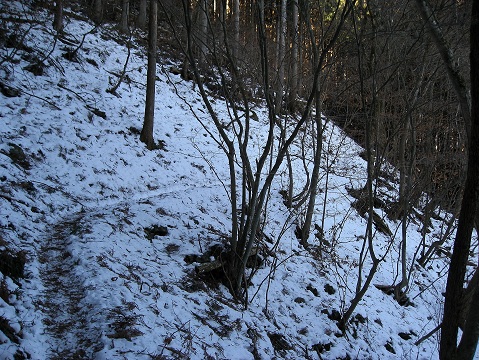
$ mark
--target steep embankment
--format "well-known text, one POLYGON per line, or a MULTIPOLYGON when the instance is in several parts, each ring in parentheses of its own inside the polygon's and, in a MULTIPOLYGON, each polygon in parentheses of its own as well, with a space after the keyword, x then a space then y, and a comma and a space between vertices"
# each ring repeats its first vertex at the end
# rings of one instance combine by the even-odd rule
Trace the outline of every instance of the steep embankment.
MULTIPOLYGON (((359 155, 362 150, 339 129, 330 124, 326 127, 321 189, 327 189, 318 196, 314 222, 321 225, 324 214, 322 252, 318 251, 319 239, 313 238, 310 252, 301 247, 294 234, 298 213, 285 207, 280 193, 289 181, 287 170, 281 170, 271 192, 264 220, 266 236, 259 241, 261 263, 250 283, 247 309, 236 302, 218 279, 199 277, 194 270, 200 261, 210 261, 210 247, 227 243, 229 234, 229 207, 226 158, 209 132, 209 120, 194 85, 169 72, 172 61, 162 59, 158 68, 155 138, 165 142, 165 150, 148 152, 138 140, 142 122, 146 72, 145 51, 133 42, 126 75, 115 96, 106 91, 116 84, 127 57, 126 38, 119 37, 107 26, 93 30, 94 25, 73 19, 67 20, 65 36, 55 42, 49 27, 50 15, 13 2, 1 6, 13 16, 3 30, 5 46, 1 49, 0 142, 0 252, 25 263, 24 271, 16 275, 2 270, 0 310, 0 358, 54 358, 145 359, 158 358, 297 359, 312 358, 335 359, 427 359, 437 357, 437 343, 434 336, 416 347, 414 341, 436 326, 440 318, 446 261, 436 258, 425 271, 411 261, 421 234, 413 218, 408 231, 411 278, 409 297, 413 305, 404 307, 375 287, 370 288, 356 310, 346 337, 339 332, 336 321, 354 296, 366 222, 351 205, 355 200, 350 191, 364 186, 366 165, 359 155), (84 42, 73 57, 67 56, 80 42, 85 34, 84 42), (190 108, 194 110, 206 129, 191 115, 190 108)), ((393 235, 377 232, 373 244, 378 255, 384 257, 373 283, 392 285, 397 279, 398 224, 387 219, 382 208, 375 211, 393 235)), ((266 111, 259 105, 254 109, 259 121, 252 121, 251 153, 257 154, 263 145, 268 124, 266 111)), ((300 188, 304 178, 302 150, 294 144, 291 150, 295 182, 300 188)), ((394 183, 383 179, 379 189, 384 198, 393 199, 398 195, 394 183)), ((425 239, 427 243, 442 236, 441 221, 434 220, 425 239)), ((228 110, 218 97, 212 100, 221 118, 228 120, 228 110)), ((312 141, 305 128, 303 143, 312 141)), ((371 263, 365 261, 363 278, 371 263)), ((309 152, 304 163, 309 164, 309 152)))

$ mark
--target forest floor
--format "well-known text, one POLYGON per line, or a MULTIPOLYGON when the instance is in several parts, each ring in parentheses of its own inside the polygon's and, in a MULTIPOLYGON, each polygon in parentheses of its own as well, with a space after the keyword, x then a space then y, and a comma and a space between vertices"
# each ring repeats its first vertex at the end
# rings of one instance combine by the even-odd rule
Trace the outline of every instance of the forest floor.
MULTIPOLYGON (((361 156, 363 149, 326 118, 321 184, 313 222, 323 228, 322 234, 311 234, 311 248, 303 249, 295 235, 299 212, 285 207, 281 193, 290 181, 286 166, 281 168, 271 190, 265 214, 264 236, 257 242, 261 263, 251 279, 246 303, 239 303, 214 275, 199 276, 194 268, 214 258, 214 249, 227 245, 230 229, 227 159, 211 134, 216 133, 194 84, 169 71, 180 64, 164 56, 158 64, 154 138, 164 144, 163 150, 148 151, 138 140, 143 118, 146 74, 146 50, 133 42, 127 66, 127 76, 114 95, 106 91, 114 86, 127 58, 126 40, 107 24, 91 33, 94 24, 69 17, 66 22, 65 36, 56 43, 50 27, 52 15, 12 0, 1 4, 1 14, 10 14, 12 20, 3 20, 1 56, 0 75, 0 256, 12 266, 0 266, 0 359, 385 359, 437 359, 437 334, 417 345, 413 344, 440 323, 448 257, 436 253, 424 269, 416 263, 416 251, 423 240, 428 244, 444 236, 444 222, 451 216, 437 208, 426 237, 422 240, 420 216, 412 216, 408 225, 408 267, 411 274, 407 306, 403 306, 375 286, 370 287, 356 309, 346 333, 340 332, 336 319, 348 308, 359 281, 372 266, 367 258, 360 273, 359 261, 367 222, 354 207, 353 189, 362 189, 366 180, 366 165, 361 156), (73 59, 66 56, 84 37, 84 42, 73 59)), ((390 232, 375 230, 374 249, 382 260, 372 285, 393 285, 399 281, 400 223, 389 219, 384 208, 375 210, 390 232)), ((259 102, 252 107, 259 120, 251 122, 251 155, 258 154, 265 141, 269 121, 265 107, 259 102)), ((397 201, 396 170, 385 164, 377 192, 384 201, 397 201)), ((292 144, 295 190, 300 191, 305 176, 300 145, 292 144)), ((228 120, 228 109, 222 98, 210 95, 220 119, 228 120)), ((303 142, 311 141, 310 130, 305 128, 303 142)))

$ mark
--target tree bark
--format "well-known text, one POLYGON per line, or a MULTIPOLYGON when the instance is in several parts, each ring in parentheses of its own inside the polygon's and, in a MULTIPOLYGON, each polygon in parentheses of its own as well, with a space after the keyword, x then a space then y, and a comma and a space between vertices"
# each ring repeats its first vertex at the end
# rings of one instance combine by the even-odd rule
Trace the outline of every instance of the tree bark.
POLYGON ((125 33, 125 34, 129 33, 128 19, 129 17, 129 0, 122 0, 122 10, 120 24, 119 28, 121 32, 125 33))
POLYGON ((152 150, 156 148, 153 136, 154 118, 155 95, 156 71, 156 61, 157 39, 157 0, 152 0, 150 3, 149 26, 148 45, 148 57, 147 80, 147 84, 144 121, 140 137, 140 141, 145 143, 148 149, 152 150))
POLYGON ((233 55, 236 61, 239 53, 240 43, 240 9, 239 0, 232 0, 233 2, 233 12, 234 32, 234 36, 233 55))
POLYGON ((292 55, 291 58, 291 75, 288 80, 289 80, 289 84, 288 105, 289 111, 294 112, 296 109, 296 100, 298 92, 299 84, 299 21, 298 0, 293 0, 292 9, 291 50, 292 55))
POLYGON ((479 288, 476 283, 474 295, 469 306, 469 312, 463 332, 463 335, 459 344, 457 354, 457 359, 473 359, 475 353, 477 348, 479 333, 479 288))
POLYGON ((452 257, 449 270, 445 297, 443 322, 440 345, 440 360, 472 359, 477 343, 479 320, 477 304, 478 299, 477 288, 473 299, 460 347, 460 353, 458 352, 457 343, 461 299, 463 291, 463 284, 470 247, 477 202, 479 175, 479 0, 473 0, 470 36, 470 63, 471 85, 471 125, 469 138, 467 174, 452 257), (472 357, 467 357, 472 353, 472 357))
POLYGON ((139 13, 137 19, 137 27, 143 30, 144 30, 146 26, 147 6, 147 0, 140 0, 139 9, 139 13))
POLYGON ((94 0, 93 11, 93 19, 97 24, 102 22, 103 18, 103 1, 101 0, 94 0))
POLYGON ((198 38, 199 44, 199 51, 198 58, 200 63, 203 63, 205 59, 208 47, 207 45, 208 33, 208 16, 209 0, 199 0, 199 34, 198 38))
POLYGON ((278 114, 282 111, 282 104, 284 88, 285 66, 285 41, 287 25, 286 8, 286 0, 281 0, 281 4, 280 15, 278 27, 278 43, 277 62, 278 66, 277 73, 277 83, 276 90, 275 109, 275 113, 278 114))
POLYGON ((63 28, 63 0, 60 0, 56 1, 54 18, 53 27, 56 32, 62 32, 63 28))

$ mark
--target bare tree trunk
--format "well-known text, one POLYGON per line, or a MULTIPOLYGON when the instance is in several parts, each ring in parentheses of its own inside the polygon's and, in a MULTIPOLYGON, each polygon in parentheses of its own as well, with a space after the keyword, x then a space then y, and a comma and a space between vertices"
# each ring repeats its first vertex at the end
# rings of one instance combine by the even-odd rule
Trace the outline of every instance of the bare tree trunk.
POLYGON ((155 96, 156 68, 157 35, 157 0, 152 0, 150 3, 149 26, 148 45, 148 59, 147 80, 147 84, 144 121, 140 137, 140 141, 145 143, 148 149, 152 150, 156 148, 153 135, 154 119, 155 96))
POLYGON ((240 44, 240 9, 239 0, 233 0, 233 8, 234 36, 233 53, 233 57, 237 60, 239 52, 240 44))
POLYGON ((469 130, 468 163, 466 180, 454 247, 449 270, 445 297, 443 322, 440 345, 440 360, 472 359, 476 348, 479 332, 479 317, 478 313, 479 291, 476 289, 469 312, 464 331, 459 347, 457 348, 457 341, 462 289, 470 247, 472 234, 477 206, 479 175, 479 1, 473 1, 470 35, 470 63, 471 85, 471 126, 469 130))
POLYGON ((316 104, 315 126, 316 128, 316 144, 313 169, 311 175, 311 182, 309 195, 309 199, 304 222, 301 234, 301 243, 306 249, 309 244, 308 242, 316 201, 318 190, 320 175, 320 167, 322 155, 323 139, 323 127, 321 115, 321 111, 319 97, 319 91, 318 91, 315 98, 316 104))
POLYGON ((298 0, 293 0, 292 9, 292 25, 291 34, 292 32, 291 41, 291 54, 292 52, 291 61, 291 75, 288 80, 289 80, 288 108, 293 113, 296 109, 296 100, 298 92, 299 82, 299 21, 298 0))
POLYGON ((418 101, 423 80, 425 67, 423 66, 421 74, 418 79, 416 89, 412 97, 407 103, 407 110, 401 131, 401 135, 399 151, 400 161, 400 180, 399 199, 402 218, 401 221, 401 236, 402 236, 400 253, 401 269, 401 279, 400 283, 396 285, 394 290, 396 300, 401 301, 405 295, 409 284, 409 278, 407 270, 407 229, 410 210, 410 201, 413 177, 413 169, 415 169, 416 149, 415 122, 413 112, 418 101), (407 158, 409 158, 409 162, 406 162, 407 158))
MULTIPOLYGON (((376 125, 378 108, 377 103, 377 82, 374 74, 373 76, 371 88, 372 97, 370 114, 366 112, 367 104, 364 74, 366 68, 373 69, 376 61, 375 51, 371 51, 371 56, 366 66, 363 63, 362 44, 355 24, 354 23, 358 61, 358 70, 360 82, 360 89, 362 108, 366 113, 365 136, 365 143, 367 167, 367 179, 366 183, 368 216, 363 245, 361 252, 359 261, 358 278, 356 286, 356 293, 349 306, 339 322, 339 326, 343 332, 346 330, 348 322, 355 309, 365 294, 371 283, 379 267, 380 261, 375 252, 373 240, 374 192, 374 183, 377 172, 376 168, 378 160, 374 158, 373 140, 378 138, 374 132, 378 130, 376 125), (372 264, 364 283, 362 283, 362 276, 363 266, 365 259, 364 251, 368 252, 372 264)), ((377 29, 375 23, 374 15, 372 12, 372 47, 376 49, 376 43, 377 29)), ((353 18, 357 15, 353 13, 353 18)))
MULTIPOLYGON (((311 175, 311 183, 309 191, 309 197, 303 226, 301 230, 301 243, 304 247, 308 247, 308 242, 317 195, 320 176, 320 168, 322 155, 323 139, 322 106, 321 99, 322 87, 324 86, 325 80, 324 79, 322 84, 318 79, 314 101, 315 101, 315 119, 314 119, 316 128, 315 139, 316 144, 313 167, 311 175)), ((324 48, 320 49, 316 42, 316 40, 313 29, 313 24, 311 21, 307 4, 303 4, 304 8, 305 25, 306 25, 308 29, 313 57, 313 64, 312 69, 318 67, 322 68, 324 64, 324 60, 327 55, 324 48)), ((334 17, 342 18, 343 17, 338 15, 341 13, 341 9, 338 3, 334 17)), ((342 22, 339 22, 338 28, 342 27, 342 22)))
POLYGON ((218 17, 221 24, 223 24, 225 20, 226 4, 226 0, 216 0, 216 9, 218 13, 218 17))
MULTIPOLYGON (((193 28, 190 7, 187 0, 182 0, 187 40, 185 53, 194 75, 200 94, 217 131, 218 142, 228 158, 230 174, 229 194, 232 208, 232 245, 231 254, 226 271, 230 280, 230 289, 236 295, 241 297, 246 263, 257 239, 265 209, 265 204, 273 181, 286 156, 288 150, 309 117, 311 107, 315 97, 318 80, 321 69, 319 65, 314 69, 311 89, 302 115, 286 138, 286 134, 275 148, 277 122, 274 103, 270 85, 268 47, 262 0, 257 1, 258 33, 263 91, 268 109, 269 130, 264 148, 257 158, 251 158, 248 146, 250 127, 249 99, 232 51, 236 44, 230 45, 226 36, 221 53, 211 52, 211 59, 222 80, 223 89, 230 111, 232 131, 228 132, 216 113, 203 85, 192 47, 193 28), (238 165, 243 169, 241 204, 235 202, 239 199, 235 173, 238 165), (243 109, 240 113, 237 106, 238 98, 229 90, 229 76, 240 95, 243 109), (225 57, 231 71, 228 75, 224 73, 224 65, 225 57), (238 205, 242 210, 238 221, 238 205), (237 147, 238 155, 234 154, 237 147)), ((324 47, 323 58, 318 63, 325 62, 324 58, 338 38, 341 29, 353 6, 353 1, 349 1, 344 7, 340 22, 330 40, 324 47)))
POLYGON ((128 19, 129 17, 129 0, 122 0, 122 9, 120 22, 119 29, 122 32, 126 34, 129 33, 128 19))
POLYGON ((103 19, 103 0, 94 0, 93 11, 93 20, 97 23, 101 23, 103 19))
POLYGON ((137 27, 143 30, 144 30, 146 26, 147 6, 147 0, 140 0, 139 9, 139 13, 137 19, 137 27))
POLYGON ((209 0, 199 0, 199 34, 198 38, 199 42, 199 52, 198 59, 200 63, 204 62, 207 51, 208 45, 207 47, 208 31, 208 13, 209 0))
POLYGON ((464 330, 463 335, 459 344, 457 354, 457 359, 472 360, 477 349, 479 334, 479 287, 476 286, 474 295, 471 301, 469 308, 469 313, 464 330))
POLYGON ((55 11, 53 25, 53 29, 57 32, 62 32, 63 28, 63 0, 57 0, 55 6, 55 11))
POLYGON ((399 156, 400 156, 399 163, 400 171, 399 194, 399 207, 401 215, 401 246, 400 250, 401 272, 401 282, 395 286, 395 297, 398 302, 402 296, 401 292, 407 285, 407 266, 406 262, 407 258, 407 228, 408 212, 409 210, 406 185, 407 180, 406 165, 406 146, 408 134, 408 120, 404 119, 400 135, 399 156))
POLYGON ((284 89, 285 65, 285 41, 287 25, 286 10, 286 0, 281 0, 280 18, 278 19, 279 23, 278 30, 278 43, 277 62, 278 66, 277 73, 276 100, 275 98, 275 112, 278 116, 282 109, 282 104, 284 89))

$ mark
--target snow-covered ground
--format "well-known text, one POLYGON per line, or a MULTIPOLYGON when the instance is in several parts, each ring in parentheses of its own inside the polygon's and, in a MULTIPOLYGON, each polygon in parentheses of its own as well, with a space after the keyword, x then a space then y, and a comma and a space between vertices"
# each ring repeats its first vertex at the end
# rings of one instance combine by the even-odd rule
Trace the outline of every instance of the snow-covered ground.
MULTIPOLYGON (((329 122, 325 136, 325 168, 329 167, 329 177, 323 176, 321 188, 329 188, 318 197, 314 222, 320 225, 326 196, 324 236, 331 244, 320 258, 316 252, 303 250, 294 234, 295 220, 279 193, 289 179, 285 170, 281 170, 272 188, 264 232, 273 242, 259 244, 264 249, 272 248, 280 240, 274 256, 264 256, 264 264, 253 277, 246 308, 235 301, 225 287, 200 278, 195 272, 196 262, 185 261, 185 256, 204 254, 212 245, 225 243, 229 229, 229 200, 223 184, 228 181, 227 158, 193 115, 189 106, 208 125, 208 116, 195 86, 170 73, 171 62, 163 59, 159 62, 155 114, 155 139, 164 141, 165 150, 148 151, 138 138, 143 118, 146 75, 145 50, 133 44, 126 77, 115 95, 105 91, 115 85, 127 56, 127 49, 108 25, 86 36, 74 62, 61 56, 74 46, 62 39, 54 44, 50 15, 37 10, 33 12, 14 1, 0 5, 23 19, 36 19, 40 22, 10 22, 8 32, 24 38, 25 48, 16 49, 5 41, 0 50, 2 58, 12 57, 0 66, 2 88, 8 86, 12 96, 0 95, 0 251, 24 252, 27 260, 24 277, 14 280, 2 275, 2 294, 10 293, 0 299, 0 359, 24 358, 41 359, 273 359, 430 359, 437 358, 437 334, 415 347, 414 342, 440 323, 447 262, 443 259, 434 259, 426 270, 414 265, 408 296, 413 305, 404 307, 372 285, 357 308, 347 334, 342 336, 330 313, 346 311, 355 292, 358 272, 357 268, 366 222, 352 207, 347 188, 358 188, 365 183, 365 163, 360 157, 361 148, 329 122), (27 67, 49 54, 41 74, 34 75, 27 67), (157 229, 162 235, 151 235, 157 229)), ((391 285, 398 281, 398 234, 394 246, 386 255, 372 283, 391 285)), ((266 112, 258 104, 251 143, 260 148, 268 126, 266 112)), ((68 39, 76 44, 94 25, 69 18, 65 29, 68 39)), ((420 240, 419 225, 411 221, 408 232, 411 264, 416 245, 420 240)), ((390 238, 377 231, 374 242, 379 256, 385 252, 390 238)), ((435 219, 426 242, 434 241, 444 229, 435 219)), ((227 110, 221 99, 213 99, 217 112, 227 120, 227 110)), ((295 182, 301 184, 302 171, 298 160, 295 182)), ((393 233, 401 226, 385 219, 393 233)))

